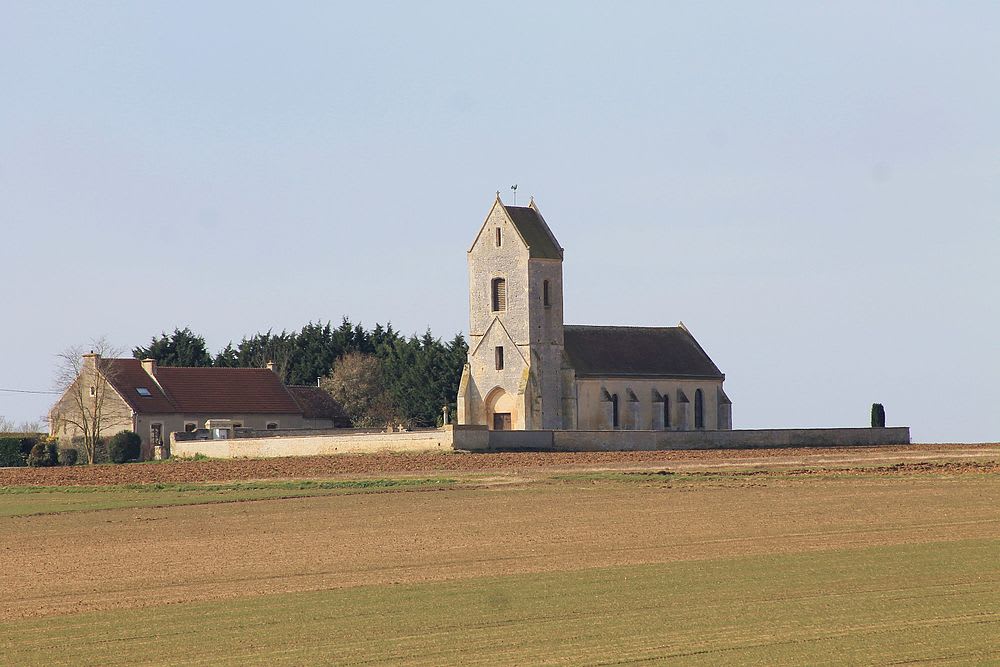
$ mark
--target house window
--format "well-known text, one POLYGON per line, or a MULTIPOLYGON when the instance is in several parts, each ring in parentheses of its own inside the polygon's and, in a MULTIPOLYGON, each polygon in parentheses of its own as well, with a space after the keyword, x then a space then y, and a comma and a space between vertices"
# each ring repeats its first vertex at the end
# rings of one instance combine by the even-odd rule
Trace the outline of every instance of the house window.
POLYGON ((163 435, 162 430, 164 426, 160 423, 154 423, 150 425, 150 443, 153 445, 163 445, 163 435))
POLYGON ((235 428, 241 428, 243 427, 243 423, 241 422, 233 422, 232 427, 235 428))
POLYGON ((507 303, 506 281, 502 278, 495 278, 492 282, 492 309, 494 312, 505 311, 507 303))
POLYGON ((612 415, 612 428, 617 429, 619 428, 619 400, 617 394, 613 394, 611 397, 612 415))
POLYGON ((497 227, 495 231, 496 237, 496 246, 501 248, 502 244, 502 235, 501 228, 497 227))
POLYGON ((704 417, 703 394, 702 389, 697 389, 695 393, 694 405, 695 419, 695 429, 704 429, 704 417))
POLYGON ((543 305, 546 307, 550 307, 549 283, 548 279, 543 282, 543 305))
POLYGON ((665 395, 663 397, 663 425, 665 429, 671 427, 670 412, 670 401, 669 396, 665 395))
POLYGON ((274 430, 278 429, 278 422, 267 422, 266 425, 266 430, 274 430))
POLYGON ((497 346, 495 349, 495 362, 496 370, 503 370, 504 366, 504 348, 501 346, 497 346))
POLYGON ((197 430, 197 422, 184 422, 184 431, 189 433, 197 430))

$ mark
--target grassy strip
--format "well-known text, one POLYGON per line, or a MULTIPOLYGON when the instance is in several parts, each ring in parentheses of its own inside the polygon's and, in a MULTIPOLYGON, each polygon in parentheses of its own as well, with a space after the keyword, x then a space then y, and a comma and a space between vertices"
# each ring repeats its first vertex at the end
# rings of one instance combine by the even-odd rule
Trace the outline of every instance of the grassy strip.
POLYGON ((108 492, 141 492, 152 493, 165 491, 176 492, 209 492, 278 489, 284 490, 337 489, 377 489, 433 485, 447 485, 454 484, 456 480, 444 478, 397 478, 393 479, 328 480, 298 480, 209 483, 161 483, 75 486, 18 486, 0 487, 0 495, 12 495, 38 493, 85 493, 108 492))
POLYGON ((894 478, 948 479, 960 476, 996 477, 999 473, 996 462, 983 462, 965 463, 960 470, 944 465, 921 465, 897 464, 886 466, 797 468, 777 467, 764 467, 748 469, 702 471, 672 471, 668 470, 648 471, 602 471, 571 473, 562 473, 550 477, 557 481, 623 482, 649 484, 744 482, 751 481, 757 478, 779 480, 801 480, 805 481, 850 479, 855 480, 873 479, 884 480, 894 478))
POLYGON ((649 663, 811 665, 942 661, 978 663, 1000 659, 1000 565, 998 540, 985 539, 792 554, 783 554, 417 584, 364 587, 142 609, 79 614, 0 624, 0 652, 11 665, 211 664, 215 665, 346 664, 608 664, 649 663))
POLYGON ((98 486, 0 487, 0 517, 25 516, 74 511, 92 511, 128 508, 141 508, 318 496, 349 492, 354 493, 449 487, 458 483, 452 478, 400 478, 396 479, 266 481, 201 484, 181 483, 130 484, 98 486))

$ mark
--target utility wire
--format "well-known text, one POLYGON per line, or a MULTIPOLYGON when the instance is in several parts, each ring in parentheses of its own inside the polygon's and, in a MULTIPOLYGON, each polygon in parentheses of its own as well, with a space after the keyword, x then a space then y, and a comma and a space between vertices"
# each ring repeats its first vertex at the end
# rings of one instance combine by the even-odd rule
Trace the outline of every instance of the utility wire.
POLYGON ((18 393, 29 394, 58 394, 62 392, 55 391, 27 390, 13 389, 8 389, 0 388, 0 392, 18 393))

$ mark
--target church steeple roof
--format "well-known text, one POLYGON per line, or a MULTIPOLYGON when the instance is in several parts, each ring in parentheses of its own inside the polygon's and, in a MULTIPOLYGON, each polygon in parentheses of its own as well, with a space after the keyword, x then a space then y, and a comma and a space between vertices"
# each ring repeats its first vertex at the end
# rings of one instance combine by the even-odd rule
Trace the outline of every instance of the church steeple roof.
POLYGON ((501 203, 515 227, 529 249, 530 258, 562 259, 563 255, 561 248, 539 212, 532 199, 530 205, 526 207, 508 206, 501 203))

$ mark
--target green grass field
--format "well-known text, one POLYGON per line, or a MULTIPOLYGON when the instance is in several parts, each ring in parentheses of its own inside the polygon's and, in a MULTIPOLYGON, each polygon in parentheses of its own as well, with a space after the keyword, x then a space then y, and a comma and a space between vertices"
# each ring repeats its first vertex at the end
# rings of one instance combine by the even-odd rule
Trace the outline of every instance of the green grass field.
POLYGON ((136 610, 89 613, 0 625, 0 650, 8 664, 43 665, 112 664, 508 664, 630 664, 682 659, 689 664, 839 664, 915 662, 979 663, 1000 661, 1000 552, 995 540, 964 541, 785 555, 773 555, 454 581, 436 584, 365 587, 136 610))
POLYGON ((220 483, 168 483, 90 486, 28 486, 0 487, 0 516, 27 516, 48 513, 154 507, 320 496, 341 493, 352 493, 423 488, 446 488, 455 484, 455 480, 446 478, 399 478, 394 479, 268 481, 220 483))

